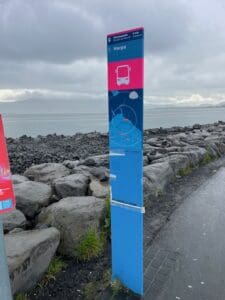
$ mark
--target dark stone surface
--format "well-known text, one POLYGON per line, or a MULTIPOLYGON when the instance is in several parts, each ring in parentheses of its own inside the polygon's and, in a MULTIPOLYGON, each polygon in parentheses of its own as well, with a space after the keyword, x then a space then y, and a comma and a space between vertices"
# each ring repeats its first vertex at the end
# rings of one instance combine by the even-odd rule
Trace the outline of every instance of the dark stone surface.
POLYGON ((10 138, 7 139, 7 144, 11 166, 11 170, 13 174, 19 173, 20 174, 24 172, 29 167, 34 164, 38 164, 50 162, 62 162, 66 160, 72 160, 83 159, 89 156, 104 154, 108 153, 108 136, 104 134, 99 133, 79 134, 79 133, 72 136, 67 136, 52 134, 54 135, 40 136, 35 138, 24 136, 16 139, 10 138))

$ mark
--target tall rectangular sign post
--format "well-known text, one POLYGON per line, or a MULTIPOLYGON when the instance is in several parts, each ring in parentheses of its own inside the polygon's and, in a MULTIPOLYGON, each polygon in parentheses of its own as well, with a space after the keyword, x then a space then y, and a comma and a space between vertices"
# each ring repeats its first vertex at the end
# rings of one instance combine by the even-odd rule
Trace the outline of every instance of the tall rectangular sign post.
POLYGON ((15 207, 15 200, 11 178, 9 163, 6 145, 5 139, 2 118, 0 114, 0 272, 1 270, 0 277, 0 299, 9 300, 13 299, 12 298, 9 277, 7 261, 5 250, 4 242, 3 227, 1 215, 2 214, 12 211, 15 207))
POLYGON ((143 115, 143 76, 144 54, 144 28, 138 28, 130 30, 107 35, 108 69, 109 133, 110 161, 111 208, 112 250, 112 275, 113 279, 118 279, 127 287, 139 295, 143 295, 143 215, 144 211, 143 202, 143 115))

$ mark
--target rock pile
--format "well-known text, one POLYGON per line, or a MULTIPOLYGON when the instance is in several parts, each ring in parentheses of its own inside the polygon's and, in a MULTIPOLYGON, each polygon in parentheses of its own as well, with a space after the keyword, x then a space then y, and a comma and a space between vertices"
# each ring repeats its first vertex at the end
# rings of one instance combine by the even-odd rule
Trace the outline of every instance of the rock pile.
POLYGON ((14 175, 12 176, 17 204, 17 209, 10 213, 4 215, 3 221, 6 243, 8 261, 12 288, 14 293, 25 290, 35 285, 46 270, 57 249, 60 254, 74 257, 76 248, 82 236, 91 228, 99 229, 99 224, 105 204, 105 199, 109 192, 109 172, 105 165, 105 160, 98 156, 94 156, 90 158, 91 163, 94 167, 83 165, 80 160, 79 164, 75 161, 66 161, 62 164, 58 163, 46 163, 32 166, 25 171, 23 175, 14 175), (99 160, 104 166, 100 166, 99 160))
POLYGON ((219 122, 212 125, 195 125, 192 127, 180 128, 171 128, 169 134, 159 135, 152 136, 152 130, 146 130, 144 140, 144 193, 147 206, 150 198, 158 193, 162 193, 167 185, 179 176, 199 166, 210 161, 225 154, 225 122, 219 122))

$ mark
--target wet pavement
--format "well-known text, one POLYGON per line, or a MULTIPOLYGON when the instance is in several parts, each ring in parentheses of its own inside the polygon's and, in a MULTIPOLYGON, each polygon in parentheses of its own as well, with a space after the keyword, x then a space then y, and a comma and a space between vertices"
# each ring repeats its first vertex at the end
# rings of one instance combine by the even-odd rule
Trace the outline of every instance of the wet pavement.
POLYGON ((179 207, 172 215, 169 221, 145 253, 145 262, 146 266, 145 273, 145 295, 144 299, 157 300, 221 300, 225 299, 225 168, 222 168, 206 181, 191 194, 179 207))

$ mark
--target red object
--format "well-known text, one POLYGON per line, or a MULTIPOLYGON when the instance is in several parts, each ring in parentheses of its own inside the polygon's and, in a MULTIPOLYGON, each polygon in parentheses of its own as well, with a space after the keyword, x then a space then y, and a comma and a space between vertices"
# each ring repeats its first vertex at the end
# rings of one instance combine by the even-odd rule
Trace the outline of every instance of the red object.
POLYGON ((137 59, 122 60, 124 61, 109 62, 108 65, 108 90, 112 91, 115 90, 123 90, 138 89, 142 89, 143 87, 143 65, 144 61, 143 58, 135 58, 137 59))
POLYGON ((0 114, 0 214, 12 211, 15 207, 15 198, 13 190, 13 184, 12 184, 10 168, 7 149, 6 142, 4 134, 4 131, 2 117, 0 114))
POLYGON ((111 37, 112 36, 125 34, 131 32, 137 31, 140 30, 144 30, 144 27, 139 27, 135 28, 128 30, 118 32, 114 33, 111 33, 107 35, 107 37, 111 37))

